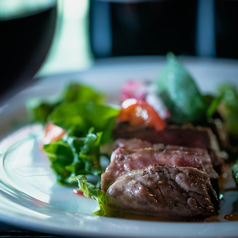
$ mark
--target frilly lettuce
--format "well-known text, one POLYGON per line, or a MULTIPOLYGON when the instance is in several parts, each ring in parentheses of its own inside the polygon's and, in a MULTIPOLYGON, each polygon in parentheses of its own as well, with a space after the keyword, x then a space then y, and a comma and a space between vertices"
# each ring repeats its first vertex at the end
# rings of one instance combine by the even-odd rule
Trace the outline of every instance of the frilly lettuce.
POLYGON ((107 198, 107 194, 103 193, 103 191, 96 186, 88 182, 86 177, 83 175, 79 175, 75 177, 71 177, 72 182, 73 181, 77 181, 78 183, 79 191, 80 189, 83 193, 85 197, 90 197, 95 200, 98 206, 96 211, 92 214, 95 215, 104 216, 108 216, 112 217, 113 216, 117 216, 117 218, 120 214, 121 213, 109 205, 108 207, 107 198))
POLYGON ((88 133, 85 137, 73 137, 66 135, 62 139, 43 145, 43 149, 46 153, 51 163, 51 169, 55 172, 57 179, 58 183, 62 185, 73 185, 69 179, 72 175, 73 176, 81 174, 86 175, 90 175, 99 176, 98 181, 100 181, 100 176, 103 171, 100 164, 100 155, 101 137, 102 133, 98 133, 94 134, 91 128, 88 133))

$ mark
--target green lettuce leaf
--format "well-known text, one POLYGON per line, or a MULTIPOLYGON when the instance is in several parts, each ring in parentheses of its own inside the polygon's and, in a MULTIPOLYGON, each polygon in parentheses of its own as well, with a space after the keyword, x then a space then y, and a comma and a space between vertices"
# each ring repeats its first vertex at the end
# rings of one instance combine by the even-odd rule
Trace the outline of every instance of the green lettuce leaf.
POLYGON ((106 194, 102 193, 104 192, 96 186, 88 182, 86 177, 82 175, 78 175, 80 176, 72 177, 71 178, 72 181, 77 181, 78 183, 79 191, 80 189, 83 193, 85 197, 90 197, 95 200, 98 206, 96 211, 92 214, 95 215, 104 216, 108 216, 112 217, 113 216, 117 213, 116 209, 112 209, 114 208, 108 206, 107 203, 107 199, 106 194))
POLYGON ((87 102, 91 101, 96 102, 99 104, 101 104, 105 103, 105 95, 97 91, 93 88, 89 86, 81 84, 76 83, 73 83, 69 84, 63 93, 61 102, 67 102, 78 101, 87 102))
POLYGON ((106 99, 105 95, 97 91, 93 88, 89 86, 78 83, 70 83, 65 89, 61 94, 61 95, 53 98, 49 98, 45 100, 34 98, 28 101, 26 104, 28 115, 29 120, 32 122, 46 123, 49 115, 54 109, 62 103, 75 101, 88 102, 95 102, 99 104, 105 103, 105 99, 106 99))
POLYGON ((79 101, 73 101, 75 102, 65 103, 60 105, 50 114, 49 119, 52 123, 60 127, 65 129, 70 135, 79 136, 85 135, 92 126, 96 132, 103 132, 102 138, 101 140, 102 144, 103 144, 111 140, 111 133, 115 123, 115 121, 120 112, 119 108, 115 108, 110 106, 102 105, 91 102, 87 102, 87 103, 79 101))
POLYGON ((176 58, 173 54, 169 53, 167 57, 167 62, 157 80, 157 86, 159 95, 162 99, 171 114, 170 119, 172 121, 179 124, 194 123, 198 123, 206 119, 206 108, 205 103, 203 97, 198 88, 193 78, 184 67, 176 58))
POLYGON ((32 123, 38 122, 39 123, 45 124, 50 113, 61 103, 57 102, 59 101, 55 102, 54 99, 52 103, 51 100, 50 100, 46 102, 42 101, 43 100, 38 98, 34 98, 27 101, 26 105, 28 117, 29 121, 32 123))

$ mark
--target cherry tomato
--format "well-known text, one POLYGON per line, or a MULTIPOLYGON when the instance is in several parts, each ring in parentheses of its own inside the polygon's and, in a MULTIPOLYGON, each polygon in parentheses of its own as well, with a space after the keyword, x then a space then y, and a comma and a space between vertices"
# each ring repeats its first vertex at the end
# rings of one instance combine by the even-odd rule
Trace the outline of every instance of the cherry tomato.
POLYGON ((52 123, 48 122, 45 127, 45 135, 43 139, 43 144, 49 144, 51 142, 62 138, 66 132, 65 130, 60 127, 57 126, 52 123))
POLYGON ((121 111, 118 118, 119 122, 123 122, 128 121, 130 122, 130 125, 135 126, 139 125, 156 128, 154 129, 158 131, 165 129, 166 123, 158 114, 151 105, 149 105, 146 101, 132 98, 124 101, 123 100, 121 111))

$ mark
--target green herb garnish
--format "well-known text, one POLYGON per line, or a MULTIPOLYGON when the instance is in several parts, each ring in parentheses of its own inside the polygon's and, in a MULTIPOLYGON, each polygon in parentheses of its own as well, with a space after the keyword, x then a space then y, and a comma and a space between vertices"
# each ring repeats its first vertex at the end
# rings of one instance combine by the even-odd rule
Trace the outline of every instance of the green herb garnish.
POLYGON ((197 123, 202 121, 206 119, 206 108, 205 103, 203 97, 198 88, 193 78, 184 67, 176 58, 173 54, 169 53, 167 57, 167 62, 160 75, 157 80, 157 84, 159 95, 162 99, 171 114, 170 119, 172 122, 180 124, 193 123, 197 123))
POLYGON ((105 216, 109 216, 111 217, 116 215, 114 214, 119 214, 119 212, 115 209, 114 209, 110 206, 108 206, 107 201, 107 194, 104 194, 103 191, 96 186, 91 183, 88 182, 86 177, 82 175, 78 175, 80 176, 72 177, 71 178, 72 181, 77 181, 78 183, 79 191, 80 189, 83 193, 85 197, 90 197, 96 201, 98 206, 96 211, 92 214, 94 215, 105 216))

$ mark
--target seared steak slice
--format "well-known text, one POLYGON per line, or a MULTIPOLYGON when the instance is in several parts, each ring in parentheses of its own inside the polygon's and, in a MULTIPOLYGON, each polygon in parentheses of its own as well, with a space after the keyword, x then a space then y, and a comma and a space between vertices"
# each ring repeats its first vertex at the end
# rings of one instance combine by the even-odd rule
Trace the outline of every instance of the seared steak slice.
POLYGON ((209 176, 214 189, 219 193, 219 177, 218 173, 214 170, 211 159, 207 151, 207 150, 199 148, 185 147, 174 145, 166 145, 161 143, 159 144, 153 144, 147 141, 143 141, 139 139, 135 138, 131 139, 121 139, 121 138, 116 140, 113 146, 113 150, 119 147, 124 147, 130 149, 135 149, 152 148, 158 150, 178 150, 185 151, 193 153, 195 153, 200 156, 201 159, 205 170, 209 176))
MULTIPOLYGON (((219 177, 218 173, 214 170, 214 168, 212 164, 211 158, 207 151, 208 150, 198 148, 184 147, 178 146, 168 145, 163 147, 165 148, 163 149, 170 150, 177 150, 186 151, 188 152, 195 153, 200 156, 203 165, 206 173, 209 175, 213 187, 217 192, 218 195, 219 191, 219 177)), ((161 149, 161 144, 159 145, 154 143, 153 148, 156 148, 158 145, 161 149)))
POLYGON ((215 136, 212 132, 210 128, 196 127, 189 125, 184 126, 168 125, 165 129, 161 131, 157 131, 152 128, 148 128, 134 127, 131 126, 126 123, 119 123, 113 132, 114 139, 122 138, 127 139, 137 138, 143 140, 147 141, 154 144, 156 143, 160 143, 168 145, 174 145, 188 147, 206 149, 211 157, 214 168, 219 174, 222 166, 223 162, 219 154, 220 149, 217 140, 215 136))
POLYGON ((153 144, 151 142, 144 140, 143 140, 136 138, 128 139, 118 138, 120 139, 116 139, 113 145, 112 150, 113 151, 117 149, 119 147, 126 147, 128 149, 136 149, 151 148, 153 144))
POLYGON ((116 179, 123 174, 132 170, 141 168, 146 167, 152 164, 168 165, 172 166, 183 167, 191 167, 199 169, 197 170, 205 171, 200 156, 194 153, 186 152, 182 151, 156 150, 150 148, 148 149, 132 150, 122 147, 120 147, 113 152, 111 156, 111 161, 109 165, 106 170, 106 172, 101 175, 101 189, 105 192, 111 184, 113 184, 116 179))
POLYGON ((115 209, 120 211, 141 214, 145 214, 170 218, 194 218, 210 216, 216 214, 216 210, 208 193, 208 176, 206 173, 195 168, 187 167, 174 167, 167 165, 151 165, 147 167, 130 171, 119 177, 108 189, 106 193, 107 197, 107 204, 115 209))

